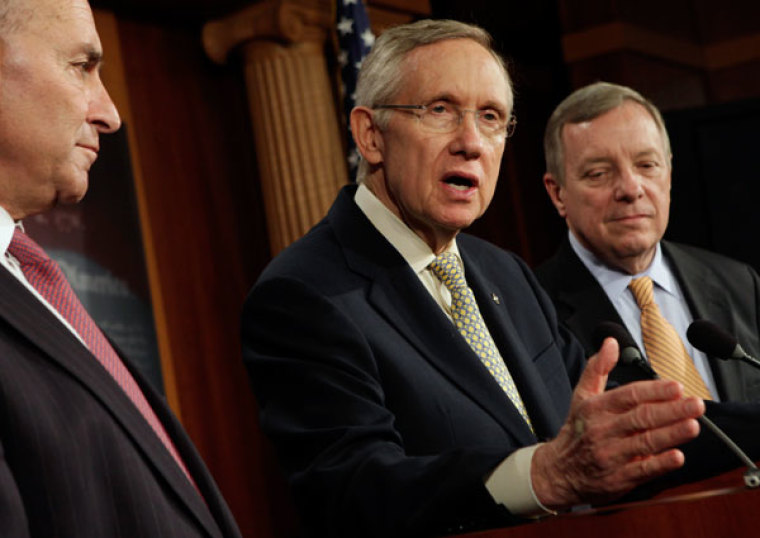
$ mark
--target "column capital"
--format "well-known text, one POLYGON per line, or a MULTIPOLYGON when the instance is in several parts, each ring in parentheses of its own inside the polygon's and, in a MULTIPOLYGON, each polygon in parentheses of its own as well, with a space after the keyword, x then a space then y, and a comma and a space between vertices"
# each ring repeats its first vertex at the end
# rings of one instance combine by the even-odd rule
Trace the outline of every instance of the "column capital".
POLYGON ((266 0, 247 7, 226 17, 211 21, 203 26, 203 42, 206 53, 214 61, 221 64, 225 62, 230 52, 244 44, 256 40, 273 41, 285 44, 304 42, 323 42, 333 25, 332 3, 328 0, 266 0))

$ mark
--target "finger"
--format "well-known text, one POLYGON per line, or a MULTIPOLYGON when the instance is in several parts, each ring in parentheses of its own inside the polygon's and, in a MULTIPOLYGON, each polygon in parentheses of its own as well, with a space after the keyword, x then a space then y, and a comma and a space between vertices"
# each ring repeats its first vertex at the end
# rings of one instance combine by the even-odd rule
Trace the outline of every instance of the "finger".
POLYGON ((583 492, 582 497, 592 502, 597 501, 609 501, 657 477, 682 467, 685 461, 683 453, 676 448, 659 454, 629 462, 608 470, 600 472, 589 480, 583 481, 580 487, 583 492))
POLYGON ((590 397, 604 392, 609 374, 617 362, 619 351, 619 346, 617 342, 614 338, 606 338, 602 344, 597 354, 590 358, 578 382, 574 391, 574 399, 584 400, 590 397))
POLYGON ((652 456, 633 461, 621 467, 619 475, 620 482, 626 484, 630 489, 663 475, 681 468, 685 462, 685 456, 679 449, 672 449, 652 456))
POLYGON ((606 392, 595 401, 596 412, 622 413, 647 403, 667 402, 680 400, 684 398, 683 386, 674 380, 662 380, 639 381, 620 386, 606 392))
POLYGON ((621 413, 609 412, 605 406, 596 405, 608 394, 606 393, 585 406, 575 421, 583 421, 583 433, 588 442, 617 454, 622 459, 658 452, 689 440, 698 433, 699 429, 695 422, 689 422, 703 414, 705 410, 704 402, 697 398, 678 399, 671 401, 641 404, 627 411, 621 413), (629 444, 631 439, 638 439, 638 443, 645 442, 640 447, 628 450, 630 446, 639 446, 629 444), (689 424, 685 430, 679 430, 678 425, 689 424), (674 425, 674 430, 665 429, 674 425), (646 436, 651 432, 652 438, 646 436))
POLYGON ((641 404, 627 412, 620 415, 614 422, 613 433, 623 436, 639 432, 660 428, 689 419, 695 419, 705 413, 705 404, 701 399, 693 397, 671 401, 641 404))
POLYGON ((701 428, 696 419, 689 418, 659 428, 649 429, 624 437, 610 438, 605 443, 596 445, 595 458, 601 468, 612 468, 645 458, 664 453, 697 437, 701 428))

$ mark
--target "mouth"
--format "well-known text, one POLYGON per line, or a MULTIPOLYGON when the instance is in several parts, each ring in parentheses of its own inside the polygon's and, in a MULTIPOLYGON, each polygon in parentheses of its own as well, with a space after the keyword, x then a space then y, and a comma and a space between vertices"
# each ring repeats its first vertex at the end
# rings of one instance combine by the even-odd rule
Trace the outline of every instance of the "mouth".
POLYGON ((475 188, 478 186, 478 180, 474 178, 461 175, 451 175, 443 179, 443 183, 457 191, 465 192, 475 188))
POLYGON ((652 216, 647 213, 636 213, 638 214, 626 215, 622 215, 614 217, 611 221, 620 223, 635 222, 651 218, 652 216))
POLYGON ((79 142, 78 147, 91 151, 97 155, 99 152, 99 148, 97 144, 85 143, 80 143, 79 142))

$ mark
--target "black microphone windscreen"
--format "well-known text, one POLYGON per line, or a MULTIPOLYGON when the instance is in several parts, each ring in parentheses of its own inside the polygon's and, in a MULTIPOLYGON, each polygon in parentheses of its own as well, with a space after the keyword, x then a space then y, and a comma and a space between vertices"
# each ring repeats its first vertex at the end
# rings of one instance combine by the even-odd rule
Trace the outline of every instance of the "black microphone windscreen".
POLYGON ((708 355, 726 359, 731 358, 738 343, 735 337, 708 320, 695 320, 689 327, 687 331, 687 337, 690 343, 696 348, 708 355))
POLYGON ((593 337, 598 349, 606 337, 611 337, 617 340, 620 350, 619 360, 621 364, 629 366, 634 366, 640 369, 648 378, 655 379, 659 376, 644 359, 638 346, 628 331, 621 324, 614 322, 606 321, 598 324, 593 333, 593 337))
POLYGON ((605 338, 611 337, 617 340, 621 350, 629 347, 638 348, 638 346, 625 328, 618 323, 609 321, 599 322, 593 332, 593 337, 594 343, 597 349, 600 347, 605 338))

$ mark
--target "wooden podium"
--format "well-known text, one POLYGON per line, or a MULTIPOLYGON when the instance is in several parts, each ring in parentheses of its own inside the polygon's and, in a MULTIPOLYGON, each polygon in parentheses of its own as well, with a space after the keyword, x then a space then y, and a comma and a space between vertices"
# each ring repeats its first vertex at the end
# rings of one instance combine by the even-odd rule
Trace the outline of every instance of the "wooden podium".
POLYGON ((760 518, 760 489, 746 489, 743 484, 743 469, 738 469, 717 477, 667 490, 651 500, 582 511, 545 519, 530 524, 460 535, 460 538, 589 538, 593 537, 614 538, 729 538, 760 536, 760 530, 755 529, 760 518))

